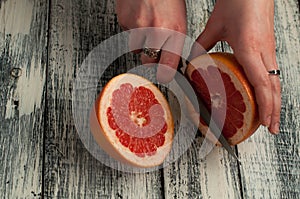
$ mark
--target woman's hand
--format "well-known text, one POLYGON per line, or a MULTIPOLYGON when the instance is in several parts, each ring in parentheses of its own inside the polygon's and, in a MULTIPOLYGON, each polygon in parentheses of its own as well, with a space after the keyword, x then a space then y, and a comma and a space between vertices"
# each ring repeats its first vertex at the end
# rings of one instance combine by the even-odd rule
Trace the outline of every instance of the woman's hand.
POLYGON ((186 32, 186 9, 184 0, 116 0, 116 12, 120 26, 125 30, 130 30, 129 41, 129 49, 137 53, 140 53, 144 47, 156 49, 162 49, 159 60, 151 58, 142 53, 141 56, 141 60, 143 64, 150 63, 155 63, 159 62, 159 65, 157 73, 157 79, 161 82, 168 82, 172 80, 179 62, 184 42, 184 35, 186 32), (143 28, 146 27, 157 27, 150 30, 148 29, 135 29, 138 28, 143 28), (182 35, 174 33, 174 31, 180 32, 182 35), (172 49, 173 53, 165 49, 172 49), (168 66, 170 67, 163 67, 168 66))
POLYGON ((267 72, 278 68, 276 61, 274 30, 274 4, 273 0, 246 0, 242 1, 238 0, 218 0, 205 29, 198 38, 197 42, 201 44, 207 50, 214 46, 219 41, 227 41, 232 48, 237 59, 242 66, 250 82, 253 86, 255 90, 256 98, 258 104, 260 120, 263 125, 268 126, 271 133, 279 133, 279 127, 281 104, 281 92, 279 76, 275 75, 271 75, 267 72))

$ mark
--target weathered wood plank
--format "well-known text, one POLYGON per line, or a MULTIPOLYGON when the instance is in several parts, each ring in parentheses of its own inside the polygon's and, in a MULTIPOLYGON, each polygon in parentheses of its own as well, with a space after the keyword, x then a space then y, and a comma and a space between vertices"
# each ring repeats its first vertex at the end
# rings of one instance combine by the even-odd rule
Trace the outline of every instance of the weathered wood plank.
POLYGON ((300 83, 299 79, 300 73, 300 49, 299 6, 295 0, 286 1, 283 0, 279 1, 275 1, 275 29, 277 48, 277 60, 282 72, 281 78, 282 88, 282 108, 280 134, 276 136, 269 134, 265 128, 260 128, 256 134, 246 141, 238 146, 238 151, 241 158, 241 173, 243 192, 243 198, 299 198, 300 194, 300 138, 299 134, 300 126, 300 83))
MULTIPOLYGON (((299 198, 300 192, 299 121, 300 109, 299 54, 299 4, 295 1, 276 1, 276 20, 277 52, 278 62, 282 70, 282 100, 281 135, 271 136, 264 128, 260 128, 256 134, 237 148, 242 162, 240 168, 232 158, 222 149, 214 149, 206 159, 200 159, 198 155, 201 138, 197 138, 191 148, 175 163, 164 169, 163 177, 159 172, 145 174, 129 174, 115 171, 101 164, 87 152, 77 135, 74 126, 71 111, 71 96, 72 82, 79 66, 89 51, 104 39, 119 31, 111 2, 87 1, 52 3, 51 36, 49 60, 47 105, 45 105, 46 55, 47 1, 25 1, 8 0, 0 2, 0 90, 0 120, 0 155, 2 163, 0 167, 0 198, 26 198, 39 197, 42 190, 43 121, 43 110, 47 113, 45 175, 45 196, 65 198, 97 198, 159 198, 163 197, 186 198, 299 198), (11 70, 14 66, 23 70, 20 77, 11 77, 11 70), (164 188, 160 183, 164 176, 164 188), (240 180, 238 174, 241 169, 240 180)), ((212 3, 201 2, 197 4, 188 1, 189 11, 189 33, 194 39, 203 28, 212 8, 212 3)), ((134 63, 137 57, 121 60, 119 64, 134 63)), ((220 45, 213 50, 221 50, 220 45)))
MULTIPOLYGON (((90 51, 102 41, 120 31, 114 12, 114 6, 113 1, 81 1, 52 1, 51 6, 51 17, 49 55, 49 67, 48 71, 49 79, 47 83, 48 92, 47 97, 47 120, 45 169, 45 196, 52 198, 153 198, 161 198, 162 194, 161 176, 159 171, 146 174, 133 174, 117 171, 105 166, 97 160, 88 152, 79 138, 75 128, 71 109, 72 101, 71 94, 73 81, 79 70, 80 65, 90 51)), ((128 58, 121 60, 118 66, 125 66, 129 63, 135 63, 136 57, 128 58)), ((120 73, 121 68, 116 67, 108 74, 115 74, 120 73)))
MULTIPOLYGON (((201 157, 200 152, 203 139, 198 136, 190 148, 179 160, 169 167, 164 169, 165 195, 166 198, 241 198, 241 194, 239 176, 239 171, 237 163, 232 157, 231 158, 223 148, 215 148, 205 157, 201 157)), ((191 38, 196 39, 204 28, 212 10, 214 5, 214 1, 187 1, 188 19, 188 33, 191 38)), ((211 51, 222 51, 221 42, 211 51)))
POLYGON ((19 0, 6 0, 0 2, 0 100, 0 157, 1 161, 0 168, 0 198, 26 198, 41 197, 42 188, 43 139, 44 121, 43 114, 45 102, 44 96, 45 92, 46 69, 47 39, 48 4, 47 1, 19 0))
MULTIPOLYGON (((283 71, 282 84, 282 95, 283 101, 281 121, 281 134, 278 136, 273 136, 263 127, 258 130, 254 136, 238 146, 238 150, 242 164, 238 167, 235 163, 220 166, 216 166, 218 158, 223 156, 214 150, 205 160, 199 160, 196 154, 200 144, 196 142, 191 149, 179 160, 178 165, 173 166, 170 170, 165 169, 165 188, 167 197, 217 198, 217 196, 221 198, 298 198, 300 189, 299 152, 299 117, 300 113, 299 102, 299 74, 299 40, 300 36, 299 25, 299 6, 296 1, 276 1, 276 8, 275 27, 277 42, 277 51, 278 63, 283 71), (226 177, 222 178, 223 173, 226 173, 226 177), (230 181, 227 186, 226 180, 230 181)), ((196 7, 194 3, 188 10, 198 9, 196 16, 191 16, 190 21, 190 26, 200 25, 194 22, 201 19, 205 22, 210 12, 201 13, 199 11, 207 9, 211 11, 211 4, 203 5, 196 7)), ((224 51, 232 51, 225 42, 222 45, 224 51)), ((195 37, 192 33, 198 34, 198 30, 191 30, 192 36, 195 37)), ((201 31, 205 24, 200 24, 201 31)), ((213 51, 222 50, 217 47, 213 51)), ((227 157, 224 157, 225 163, 227 157)))

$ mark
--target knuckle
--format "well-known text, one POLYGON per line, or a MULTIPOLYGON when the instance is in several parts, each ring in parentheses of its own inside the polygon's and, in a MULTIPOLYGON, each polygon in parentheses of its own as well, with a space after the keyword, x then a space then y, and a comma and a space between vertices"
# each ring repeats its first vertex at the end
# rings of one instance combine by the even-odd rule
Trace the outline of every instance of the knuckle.
POLYGON ((152 21, 152 24, 151 25, 155 27, 167 27, 162 19, 158 18, 154 18, 152 21))
POLYGON ((280 110, 278 111, 276 111, 272 113, 272 117, 277 121, 281 120, 280 119, 280 110))
POLYGON ((138 28, 139 27, 146 27, 148 24, 149 19, 144 18, 146 17, 141 16, 137 15, 139 16, 136 16, 136 20, 135 21, 137 22, 135 22, 138 28))
POLYGON ((258 105, 260 106, 260 111, 263 116, 267 116, 272 114, 272 112, 273 104, 269 102, 265 101, 262 101, 264 102, 260 102, 262 103, 258 105))
POLYGON ((255 81, 254 83, 254 87, 259 87, 270 88, 271 86, 271 84, 268 74, 264 74, 258 77, 258 81, 255 81))
POLYGON ((277 93, 281 93, 281 88, 280 83, 277 83, 277 82, 273 84, 272 87, 273 91, 277 93))
POLYGON ((185 25, 181 23, 177 23, 175 24, 173 29, 176 31, 184 33, 186 33, 187 29, 186 25, 185 25))
POLYGON ((281 88, 280 81, 278 77, 272 77, 272 82, 271 80, 272 84, 272 90, 276 93, 281 93, 281 88))
POLYGON ((261 47, 264 43, 264 41, 262 41, 261 37, 260 37, 256 34, 252 34, 249 32, 242 32, 238 38, 233 38, 233 40, 236 40, 238 45, 239 50, 245 51, 249 53, 259 52, 261 48, 261 47))
POLYGON ((169 66, 174 67, 178 65, 176 64, 178 64, 176 60, 169 56, 163 56, 165 57, 161 57, 160 64, 169 66))
POLYGON ((170 29, 178 32, 185 33, 186 33, 187 29, 187 28, 184 22, 178 21, 172 22, 170 23, 167 19, 167 21, 159 19, 155 20, 153 20, 153 22, 152 26, 156 27, 160 27, 170 29))
POLYGON ((246 40, 241 41, 242 45, 240 45, 246 47, 245 49, 249 52, 258 52, 259 50, 260 42, 258 42, 255 38, 252 37, 248 38, 244 39, 246 40))

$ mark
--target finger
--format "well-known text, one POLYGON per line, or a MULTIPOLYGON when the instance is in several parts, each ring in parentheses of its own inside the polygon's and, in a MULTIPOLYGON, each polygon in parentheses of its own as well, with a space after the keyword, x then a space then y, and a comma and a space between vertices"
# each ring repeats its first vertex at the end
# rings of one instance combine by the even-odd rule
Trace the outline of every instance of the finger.
POLYGON ((158 82, 165 83, 167 83, 171 81, 175 75, 180 59, 180 55, 175 54, 168 51, 163 50, 160 57, 159 64, 157 70, 157 78, 158 82))
POLYGON ((141 52, 146 39, 146 36, 143 30, 144 29, 138 28, 136 29, 131 29, 130 31, 128 44, 130 52, 131 51, 132 51, 137 54, 141 52))
POLYGON ((190 59, 192 59, 200 55, 205 53, 215 46, 216 43, 220 40, 219 31, 219 26, 217 25, 211 25, 211 24, 210 20, 209 20, 204 30, 203 31, 196 40, 197 43, 193 45, 190 56, 190 59))
POLYGON ((120 24, 118 25, 122 28, 121 29, 125 31, 129 30, 129 28, 127 28, 127 27, 120 24))
POLYGON ((254 88, 259 111, 259 117, 262 124, 269 127, 271 122, 271 118, 273 109, 273 100, 271 84, 270 78, 268 73, 259 53, 250 53, 247 51, 240 50, 235 53, 238 61, 243 67, 248 79, 254 88))
POLYGON ((281 92, 279 76, 275 75, 270 75, 270 78, 272 87, 273 103, 273 107, 271 123, 269 130, 271 133, 278 134, 279 132, 280 119, 281 103, 281 92))
MULTIPOLYGON (((151 29, 147 29, 146 34, 146 38, 144 43, 143 48, 156 49, 161 49, 163 45, 169 37, 170 33, 169 33, 163 29, 159 28, 155 28, 151 29)), ((157 63, 159 59, 155 59, 146 55, 147 54, 142 53, 141 56, 141 58, 142 64, 153 63, 157 63)))
POLYGON ((158 61, 158 59, 154 59, 148 56, 143 53, 141 53, 140 58, 141 61, 143 65, 153 63, 157 63, 158 61))
POLYGON ((182 52, 186 35, 179 32, 173 32, 172 34, 165 43, 162 47, 162 51, 161 54, 157 71, 157 80, 162 83, 167 83, 171 81, 175 75, 180 59, 182 55, 182 52))
POLYGON ((208 51, 217 43, 219 39, 218 38, 217 31, 213 28, 206 27, 202 33, 201 33, 197 39, 197 41, 202 47, 208 51))
MULTIPOLYGON (((273 108, 271 118, 271 123, 269 127, 270 132, 275 134, 279 133, 280 114, 281 108, 281 95, 280 80, 278 75, 270 75, 269 73, 269 77, 271 84, 271 89, 273 100, 273 108)), ((277 70, 278 68, 278 64, 277 66, 276 59, 275 50, 268 51, 270 52, 264 51, 262 54, 262 59, 266 67, 267 72, 268 71, 273 70, 277 70)))

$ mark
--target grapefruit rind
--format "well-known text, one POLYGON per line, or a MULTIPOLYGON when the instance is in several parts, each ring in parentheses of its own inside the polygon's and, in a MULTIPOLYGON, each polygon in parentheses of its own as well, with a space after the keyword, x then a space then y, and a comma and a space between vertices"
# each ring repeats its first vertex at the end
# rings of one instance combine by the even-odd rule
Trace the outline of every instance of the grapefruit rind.
POLYGON ((95 106, 92 107, 90 118, 90 123, 91 131, 96 141, 101 148, 108 154, 115 159, 123 163, 128 164, 132 166, 143 168, 147 168, 157 166, 163 163, 166 157, 169 153, 171 149, 174 131, 173 117, 172 116, 169 105, 164 96, 160 91, 153 83, 146 79, 137 75, 133 74, 126 73, 117 76, 112 79, 106 84, 101 93, 96 101, 95 106), (154 155, 141 157, 135 154, 126 147, 121 144, 114 130, 109 126, 108 119, 106 112, 111 103, 113 91, 119 88, 121 84, 130 83, 134 87, 142 86, 150 89, 154 93, 156 98, 163 108, 164 112, 165 120, 168 127, 167 131, 164 135, 165 137, 165 141, 163 146, 159 147, 154 155))
MULTIPOLYGON (((194 81, 191 78, 192 73, 199 68, 203 69, 214 62, 218 67, 220 71, 224 72, 229 75, 231 79, 235 84, 236 89, 242 94, 244 102, 246 106, 246 110, 243 114, 245 119, 242 128, 238 129, 236 133, 231 137, 227 138, 229 144, 234 145, 238 144, 246 139, 250 136, 256 131, 259 126, 258 114, 257 107, 255 100, 253 88, 247 79, 240 64, 237 62, 233 54, 229 53, 210 53, 208 54, 202 55, 192 60, 187 67, 186 71, 186 75, 190 81, 194 81)), ((199 114, 194 112, 196 111, 189 105, 189 110, 192 116, 192 119, 195 123, 197 120, 199 130, 204 134, 214 143, 220 144, 209 129, 207 125, 199 121, 199 114)))

